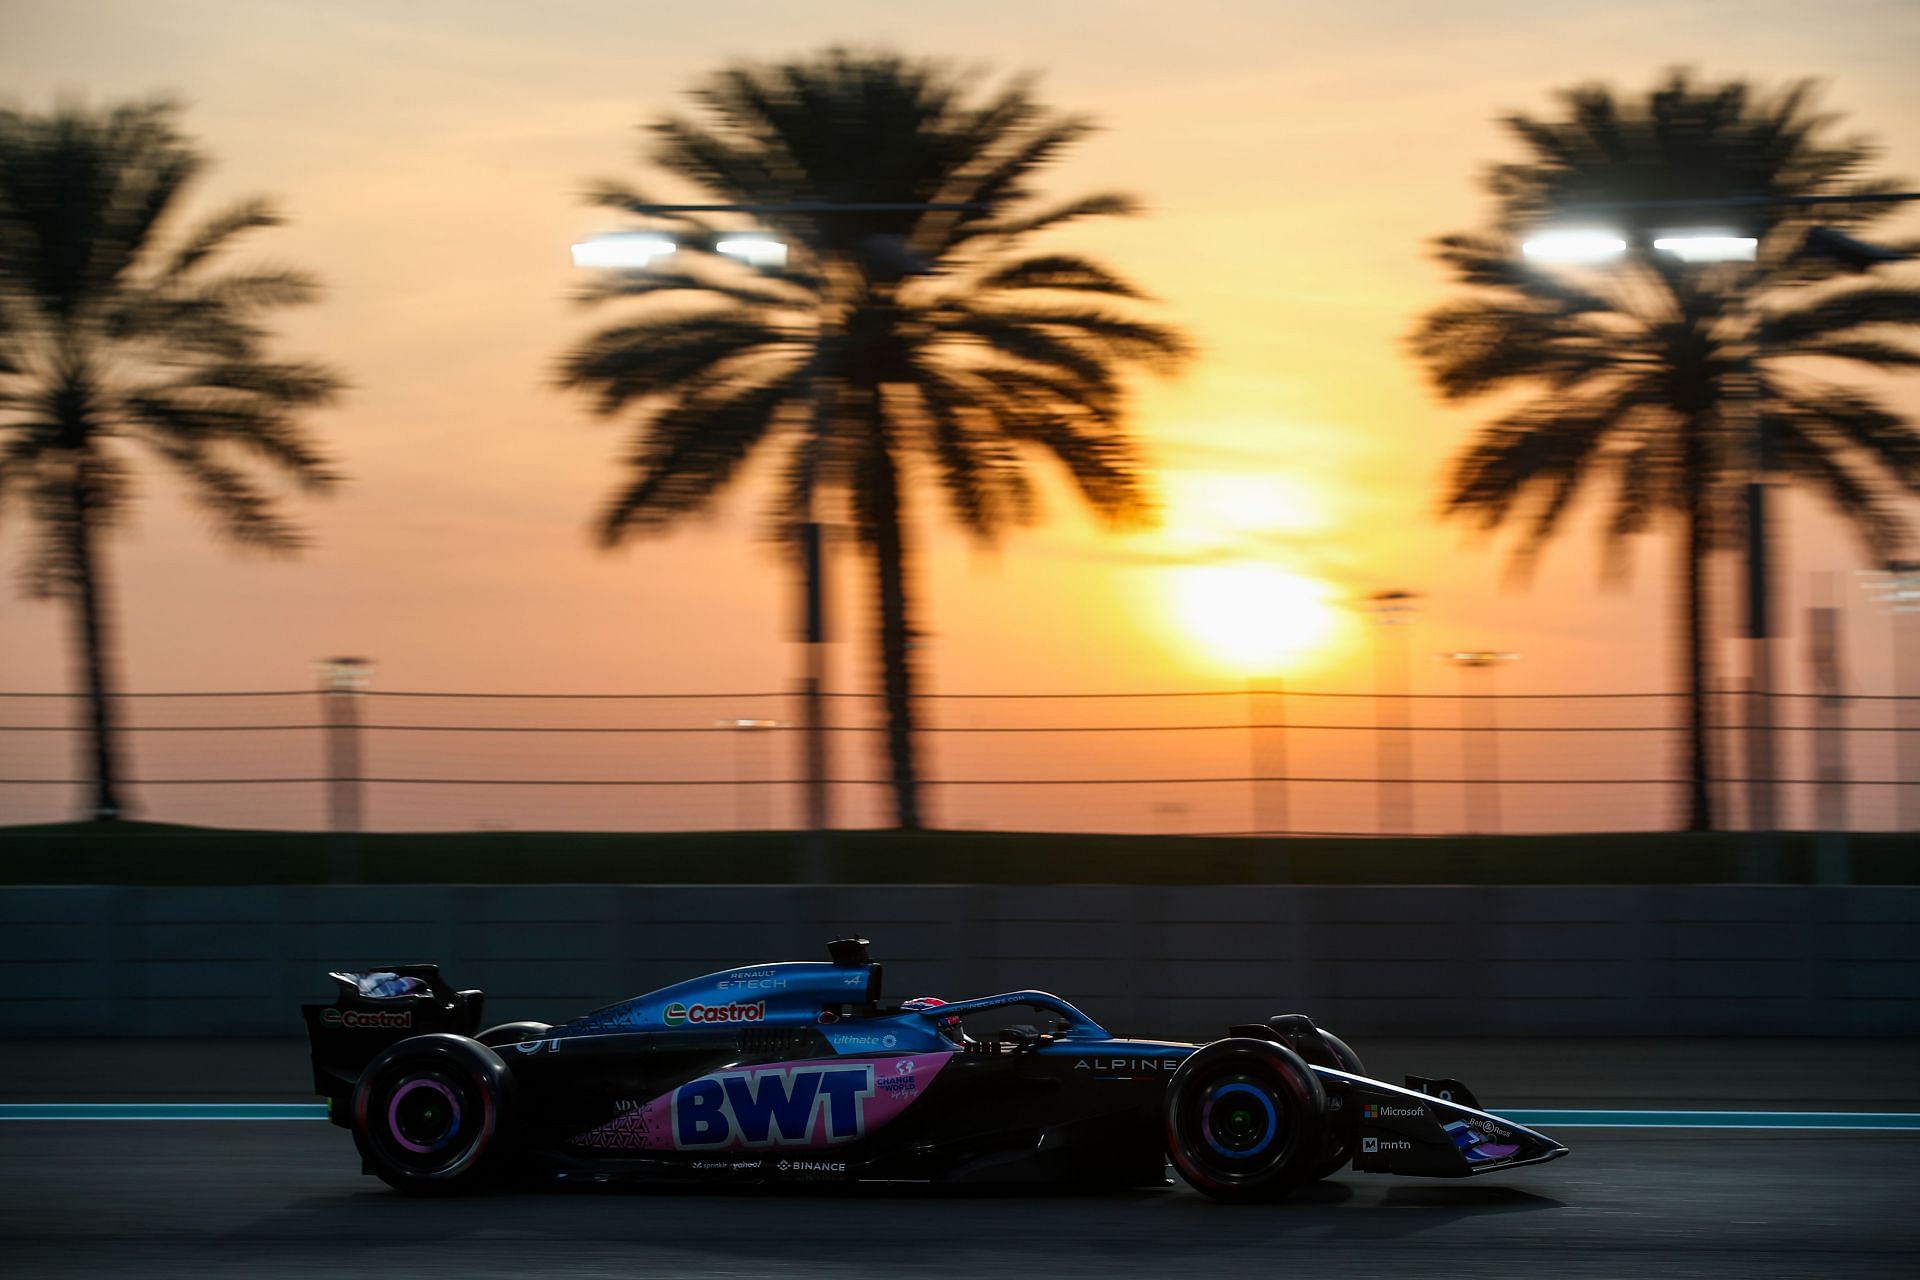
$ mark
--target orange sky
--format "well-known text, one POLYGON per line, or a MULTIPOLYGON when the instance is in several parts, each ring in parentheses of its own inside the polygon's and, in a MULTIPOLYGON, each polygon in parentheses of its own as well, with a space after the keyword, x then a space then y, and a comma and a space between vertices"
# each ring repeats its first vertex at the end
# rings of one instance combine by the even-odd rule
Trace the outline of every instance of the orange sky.
MULTIPOLYGON (((1338 608, 1381 586, 1425 593, 1412 651, 1495 646, 1525 655, 1502 679, 1508 689, 1646 689, 1668 685, 1667 543, 1643 542, 1630 589, 1599 591, 1591 519, 1550 551, 1530 591, 1503 584, 1500 548, 1434 518, 1438 475, 1487 407, 1441 408, 1403 351, 1413 319, 1447 290, 1424 242, 1481 221, 1477 171, 1511 152, 1491 118, 1505 108, 1546 109, 1551 89, 1594 77, 1637 88, 1672 63, 1771 80, 1810 74, 1830 81, 1825 103, 1887 146, 1885 171, 1920 180, 1920 8, 1902 0, 1808 3, 1128 3, 617 3, 10 0, 0 11, 0 92, 35 109, 66 92, 97 102, 166 90, 190 104, 187 125, 217 162, 201 202, 265 192, 281 202, 293 225, 257 241, 256 255, 306 265, 325 279, 326 301, 286 323, 287 350, 330 360, 353 382, 351 396, 315 421, 353 481, 337 498, 299 505, 315 546, 292 562, 258 561, 215 542, 164 483, 149 483, 136 529, 113 553, 129 688, 298 688, 327 653, 370 654, 384 688, 562 690, 783 688, 795 669, 786 637, 790 585, 756 535, 757 487, 675 534, 603 556, 584 529, 611 481, 621 435, 547 387, 554 358, 593 321, 569 304, 568 243, 604 225, 574 194, 597 175, 641 180, 634 125, 672 107, 700 74, 740 55, 772 57, 853 41, 1043 74, 1043 97, 1106 126, 1051 178, 1061 196, 1117 187, 1145 198, 1148 216, 1063 235, 1143 283, 1198 340, 1203 354, 1177 382, 1141 385, 1136 421, 1159 463, 1169 523, 1154 534, 1108 536, 1056 488, 1044 522, 988 553, 969 546, 925 505, 920 607, 933 689, 1156 689, 1240 683, 1179 621, 1174 560, 1232 550, 1323 583, 1338 608)), ((9 595, 0 607, 0 687, 68 688, 60 610, 9 595)), ((1790 506, 1789 614, 1797 615, 1814 571, 1835 570, 1850 600, 1855 553, 1818 514, 1790 506)), ((1288 674, 1310 687, 1368 688, 1372 673, 1364 628, 1342 614, 1319 649, 1288 674)), ((1886 687, 1885 622, 1859 608, 1850 637, 1858 683, 1886 687)), ((868 681, 864 646, 836 645, 842 685, 868 681)), ((1416 686, 1452 689, 1456 677, 1437 662, 1415 662, 1416 686)), ((0 527, 0 557, 17 563, 21 526, 0 527)), ((1920 378, 1897 401, 1920 414, 1920 378)))

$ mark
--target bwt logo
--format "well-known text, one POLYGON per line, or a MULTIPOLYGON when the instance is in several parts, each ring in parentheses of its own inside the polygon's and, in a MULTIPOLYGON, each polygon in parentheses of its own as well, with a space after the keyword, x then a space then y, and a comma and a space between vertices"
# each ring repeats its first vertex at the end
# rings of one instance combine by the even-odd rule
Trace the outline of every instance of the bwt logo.
POLYGON ((875 1094, 872 1064, 790 1067, 715 1074, 680 1086, 671 1097, 674 1145, 681 1150, 735 1146, 754 1148, 814 1145, 816 1128, 828 1143, 850 1142, 865 1130, 865 1102, 875 1094))
POLYGON ((667 1005, 663 1011, 663 1020, 669 1027, 687 1024, 704 1025, 755 1022, 761 1021, 765 1014, 765 1001, 750 1003, 735 1002, 723 1005, 708 1005, 697 1003, 686 1005, 677 1002, 667 1005))

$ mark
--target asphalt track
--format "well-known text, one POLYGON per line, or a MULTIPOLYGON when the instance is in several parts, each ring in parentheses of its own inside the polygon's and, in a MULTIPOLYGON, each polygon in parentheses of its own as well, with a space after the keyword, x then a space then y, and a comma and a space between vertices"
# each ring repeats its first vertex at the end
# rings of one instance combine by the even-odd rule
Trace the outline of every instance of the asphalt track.
MULTIPOLYGON (((1667 1129, 1567 1129, 1573 1156, 1550 1165, 1458 1183, 1346 1174, 1273 1207, 1219 1207, 1183 1188, 1105 1196, 943 1195, 916 1190, 812 1193, 528 1192, 451 1202, 405 1200, 360 1173, 347 1135, 322 1123, 303 1121, 21 1121, 0 1122, 0 1271, 19 1276, 944 1276, 983 1270, 1057 1276, 1151 1275, 1797 1277, 1913 1275, 1919 1252, 1920 1133, 1667 1129)), ((1550 1099, 1538 1084, 1526 1105, 1752 1105, 1777 1100, 1825 1109, 1914 1111, 1912 1043, 1840 1048, 1813 1045, 1623 1046, 1586 1056, 1593 1077, 1550 1099)), ((177 1078, 178 1092, 107 1086, 73 1064, 100 1060, 77 1048, 7 1045, 0 1066, 66 1061, 65 1077, 29 1089, 23 1075, 0 1071, 8 1101, 214 1095, 220 1071, 177 1078)), ((1506 1045, 1507 1071, 1530 1078, 1564 1046, 1506 1045)), ((275 1088, 249 1096, 305 1100, 275 1088)))

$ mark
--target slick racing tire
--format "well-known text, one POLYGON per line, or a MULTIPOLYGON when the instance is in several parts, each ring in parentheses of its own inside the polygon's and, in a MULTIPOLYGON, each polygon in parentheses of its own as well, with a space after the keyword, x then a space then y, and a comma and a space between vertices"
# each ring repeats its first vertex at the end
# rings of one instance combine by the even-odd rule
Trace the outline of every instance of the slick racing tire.
POLYGON ((1183 1178, 1203 1193, 1224 1203, 1276 1200, 1312 1179, 1323 1158, 1327 1129, 1325 1092, 1308 1065, 1288 1047, 1266 1040, 1237 1037, 1211 1042, 1187 1058, 1168 1084, 1165 1114, 1169 1157, 1183 1178))
MULTIPOLYGON (((1326 1178, 1344 1168, 1353 1158, 1357 1135, 1357 1123, 1351 1115, 1331 1113, 1320 1164, 1313 1174, 1315 1180, 1326 1178)), ((1319 1029, 1319 1033, 1341 1071, 1363 1077, 1366 1073, 1360 1058, 1343 1040, 1324 1029, 1319 1029)))
POLYGON ((414 1195, 451 1195, 481 1189, 500 1172, 511 1128, 514 1081, 505 1063, 492 1049, 464 1036, 430 1033, 394 1043, 371 1062, 356 1084, 352 1100, 352 1133, 366 1168, 395 1189, 414 1195))

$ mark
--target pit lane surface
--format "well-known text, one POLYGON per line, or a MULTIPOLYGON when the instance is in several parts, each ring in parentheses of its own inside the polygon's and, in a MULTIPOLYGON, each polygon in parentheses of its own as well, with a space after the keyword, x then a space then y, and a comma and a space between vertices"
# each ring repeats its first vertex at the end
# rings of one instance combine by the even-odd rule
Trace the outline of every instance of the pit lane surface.
POLYGON ((973 1270, 1059 1276, 1274 1274, 1349 1275, 1807 1277, 1911 1275, 1920 1240, 1911 1188, 1920 1185, 1920 1134, 1590 1131, 1568 1135, 1576 1154, 1552 1165, 1470 1181, 1427 1181, 1347 1174, 1273 1207, 1218 1207, 1185 1188, 1102 1196, 937 1194, 916 1190, 816 1193, 528 1192, 457 1201, 409 1201, 359 1173, 348 1136, 321 1122, 17 1122, 0 1126, 0 1251, 7 1274, 26 1276, 335 1276, 938 1276, 973 1270))

